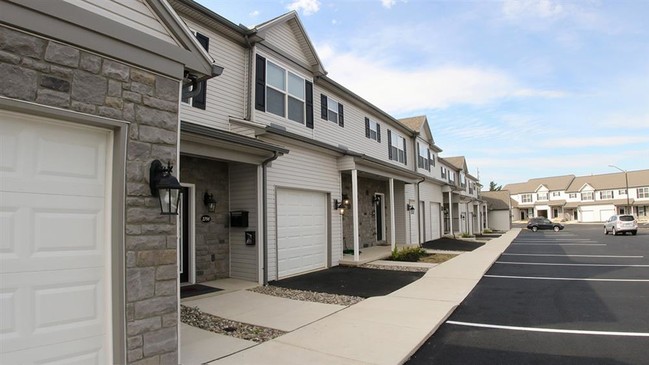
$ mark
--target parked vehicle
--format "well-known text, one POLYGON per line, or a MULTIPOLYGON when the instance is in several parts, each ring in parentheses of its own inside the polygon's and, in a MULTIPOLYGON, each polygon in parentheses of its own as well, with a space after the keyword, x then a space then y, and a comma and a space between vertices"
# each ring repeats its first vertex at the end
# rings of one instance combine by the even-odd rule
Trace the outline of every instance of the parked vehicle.
POLYGON ((557 232, 564 229, 564 225, 560 223, 553 222, 549 219, 544 217, 536 217, 532 218, 528 221, 527 228, 535 232, 538 230, 553 230, 557 232))
POLYGON ((632 215, 623 214, 625 215, 615 215, 611 217, 605 222, 604 227, 604 234, 607 235, 610 231, 613 235, 617 235, 619 233, 626 234, 626 232, 631 232, 632 235, 636 235, 637 233, 638 226, 636 218, 632 215))

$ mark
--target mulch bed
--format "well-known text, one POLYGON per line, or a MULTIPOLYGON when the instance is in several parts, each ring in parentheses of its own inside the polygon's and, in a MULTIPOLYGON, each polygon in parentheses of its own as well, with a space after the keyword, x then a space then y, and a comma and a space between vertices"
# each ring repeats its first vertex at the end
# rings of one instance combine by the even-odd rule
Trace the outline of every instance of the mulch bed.
POLYGON ((439 239, 426 242, 422 245, 423 248, 430 249, 438 250, 459 251, 471 251, 484 245, 484 242, 476 242, 456 239, 445 237, 439 239))
POLYGON ((344 295, 356 296, 366 298, 386 295, 405 286, 422 277, 425 272, 410 272, 353 267, 337 266, 332 268, 272 282, 269 285, 291 289, 303 290, 317 292, 344 295))

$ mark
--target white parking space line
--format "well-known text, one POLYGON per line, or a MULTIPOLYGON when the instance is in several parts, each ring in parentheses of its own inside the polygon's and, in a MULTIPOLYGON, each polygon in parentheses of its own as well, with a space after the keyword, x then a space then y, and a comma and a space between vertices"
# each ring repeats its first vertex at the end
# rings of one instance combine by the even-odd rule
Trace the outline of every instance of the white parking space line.
POLYGON ((537 280, 548 280, 571 281, 582 281, 605 282, 648 282, 649 284, 649 279, 617 279, 595 278, 576 278, 554 277, 541 277, 519 276, 497 275, 488 274, 483 277, 495 278, 512 279, 537 280))
POLYGON ((649 265, 634 265, 612 264, 580 264, 558 263, 545 263, 523 262, 516 262, 500 261, 496 261, 497 264, 525 265, 551 266, 576 266, 599 267, 634 267, 645 268, 649 267, 649 265))
POLYGON ((606 244, 601 244, 581 243, 512 243, 512 245, 525 246, 606 246, 606 244))
POLYGON ((446 323, 454 325, 473 327, 497 329, 501 329, 518 331, 537 332, 551 333, 570 334, 595 335, 602 336, 617 336, 640 337, 649 337, 649 333, 639 332, 627 332, 605 331, 574 330, 566 329, 537 328, 533 327, 529 327, 509 326, 467 322, 453 321, 447 321, 446 323))
POLYGON ((516 239, 515 242, 537 241, 593 241, 592 239, 586 238, 563 239, 555 238, 531 238, 529 239, 516 239))
POLYGON ((631 256, 609 255, 581 255, 559 254, 530 254, 508 253, 504 253, 501 255, 514 256, 525 256, 548 257, 578 257, 601 258, 644 258, 644 256, 631 256))

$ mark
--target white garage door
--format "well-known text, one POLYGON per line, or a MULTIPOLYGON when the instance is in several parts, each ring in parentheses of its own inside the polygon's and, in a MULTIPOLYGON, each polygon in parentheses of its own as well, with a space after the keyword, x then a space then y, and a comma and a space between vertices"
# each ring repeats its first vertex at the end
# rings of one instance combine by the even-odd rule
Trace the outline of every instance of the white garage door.
POLYGON ((615 215, 615 210, 604 210, 600 211, 600 221, 603 222, 607 221, 611 216, 615 215))
POLYGON ((434 240, 441 237, 440 232, 440 210, 439 203, 431 203, 430 207, 431 213, 430 217, 431 231, 431 235, 430 240, 434 240))
POLYGON ((594 211, 590 210, 585 210, 581 212, 581 218, 582 216, 581 222, 595 222, 595 216, 594 211))
POLYGON ((325 194, 316 192, 282 189, 277 189, 277 241, 278 263, 278 276, 281 278, 326 267, 327 230, 326 225, 326 203, 327 199, 325 194))
POLYGON ((0 110, 0 359, 7 364, 37 363, 42 364, 105 364, 111 362, 110 333, 109 258, 108 249, 110 208, 107 201, 110 177, 106 171, 110 163, 112 133, 105 130, 80 126, 0 110))

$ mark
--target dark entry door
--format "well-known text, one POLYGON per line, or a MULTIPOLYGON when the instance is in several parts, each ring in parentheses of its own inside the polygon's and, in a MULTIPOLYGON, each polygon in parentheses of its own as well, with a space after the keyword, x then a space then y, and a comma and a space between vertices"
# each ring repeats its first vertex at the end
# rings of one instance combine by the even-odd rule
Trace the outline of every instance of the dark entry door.
POLYGON ((377 241, 381 241, 384 240, 383 234, 384 230, 384 219, 383 214, 384 210, 383 205, 383 196, 379 194, 375 195, 375 199, 379 199, 375 205, 376 230, 377 241))
POLYGON ((186 186, 181 189, 182 194, 181 198, 180 217, 181 232, 180 237, 181 256, 180 261, 180 266, 179 270, 180 274, 180 282, 185 283, 189 282, 190 262, 189 258, 190 254, 189 249, 190 235, 189 216, 190 218, 189 203, 189 190, 186 186))

